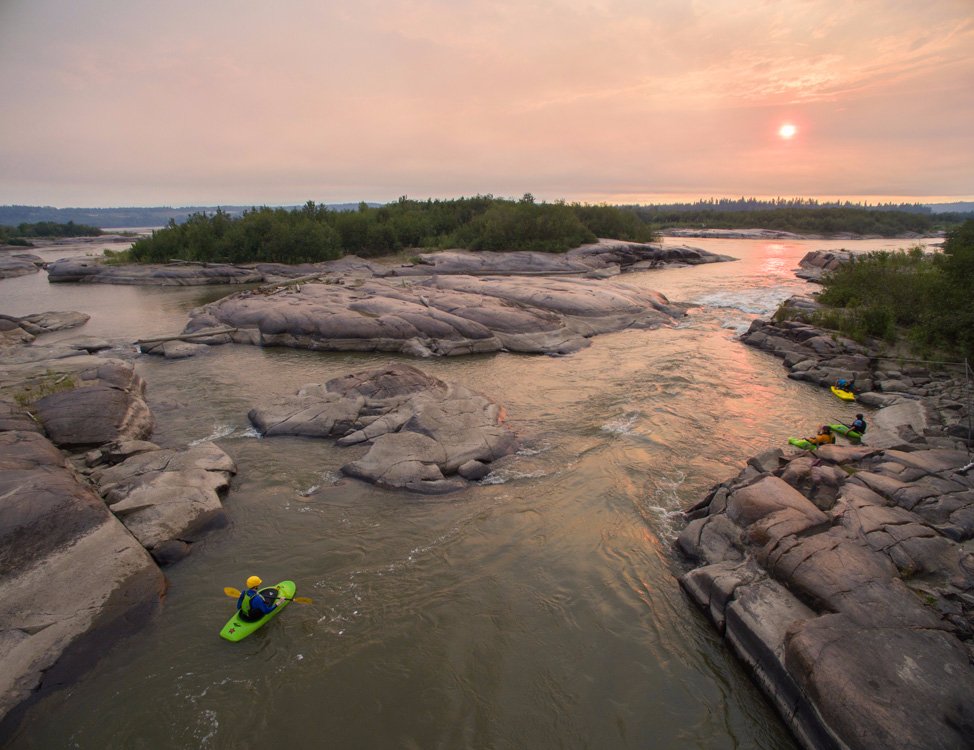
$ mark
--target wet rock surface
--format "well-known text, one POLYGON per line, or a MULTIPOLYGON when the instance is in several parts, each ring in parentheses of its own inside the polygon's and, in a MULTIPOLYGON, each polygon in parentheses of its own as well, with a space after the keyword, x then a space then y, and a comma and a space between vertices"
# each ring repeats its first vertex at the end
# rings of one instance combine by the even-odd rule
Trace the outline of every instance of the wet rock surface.
POLYGON ((795 378, 826 386, 841 376, 878 390, 859 394, 860 403, 880 409, 867 415, 870 426, 861 445, 828 445, 814 452, 774 450, 753 459, 738 476, 713 488, 705 499, 687 512, 688 523, 678 539, 679 549, 699 566, 680 577, 691 598, 705 611, 778 708, 804 746, 815 748, 968 748, 974 733, 974 476, 963 381, 916 365, 896 370, 855 343, 803 323, 756 321, 742 340, 780 356, 795 378))
POLYGON ((321 385, 304 386, 296 396, 271 407, 251 410, 249 418, 264 437, 287 435, 336 438, 341 446, 368 445, 367 454, 341 467, 346 475, 391 488, 402 488, 426 494, 438 494, 465 488, 468 480, 483 477, 494 460, 515 451, 516 437, 502 422, 502 409, 484 396, 459 385, 443 382, 407 365, 397 364, 340 377, 321 385))

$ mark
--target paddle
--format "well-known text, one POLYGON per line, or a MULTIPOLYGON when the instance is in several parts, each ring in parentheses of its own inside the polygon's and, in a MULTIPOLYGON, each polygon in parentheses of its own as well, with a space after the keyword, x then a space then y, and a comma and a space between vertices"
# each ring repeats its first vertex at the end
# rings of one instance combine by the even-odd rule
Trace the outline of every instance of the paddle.
MULTIPOLYGON (((277 597, 288 601, 292 601, 303 604, 312 604, 313 602, 312 598, 302 597, 295 597, 291 598, 283 597, 277 597)), ((236 598, 241 595, 241 591, 231 587, 224 587, 224 593, 229 597, 236 598)))

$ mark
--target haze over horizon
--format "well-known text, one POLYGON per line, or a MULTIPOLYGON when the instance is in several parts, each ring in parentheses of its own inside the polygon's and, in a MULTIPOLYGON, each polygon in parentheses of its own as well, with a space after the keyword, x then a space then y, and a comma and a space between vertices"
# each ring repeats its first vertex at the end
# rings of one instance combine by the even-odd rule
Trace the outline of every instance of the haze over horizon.
POLYGON ((934 203, 974 200, 974 6, 969 0, 911 4, 882 0, 696 0, 563 0, 559 2, 404 0, 277 4, 221 0, 206 3, 84 0, 69 5, 48 0, 8 0, 0 5, 0 91, 5 111, 0 123, 0 204, 82 206, 293 205, 310 200, 332 203, 488 194, 586 202, 643 203, 744 196, 934 203))

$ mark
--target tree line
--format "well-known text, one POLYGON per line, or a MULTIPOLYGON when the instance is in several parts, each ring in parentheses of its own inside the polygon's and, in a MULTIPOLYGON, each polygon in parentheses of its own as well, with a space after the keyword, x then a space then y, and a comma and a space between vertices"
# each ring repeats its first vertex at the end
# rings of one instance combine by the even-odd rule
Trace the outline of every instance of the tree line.
POLYGON ((902 340, 924 355, 941 352, 974 357, 974 220, 968 220, 948 232, 942 253, 925 253, 919 247, 906 251, 869 253, 843 265, 823 279, 824 289, 818 300, 828 307, 814 316, 814 322, 862 341, 871 336, 891 343, 902 340))
POLYGON ((832 234, 840 232, 894 236, 906 233, 927 234, 959 223, 971 215, 948 213, 935 214, 910 210, 880 209, 851 206, 835 206, 825 207, 802 205, 774 207, 757 207, 747 210, 737 208, 724 210, 718 206, 665 206, 637 206, 632 209, 644 221, 664 230, 671 227, 692 228, 718 228, 731 229, 760 228, 808 234, 832 234))
POLYGON ((347 255, 375 257, 393 254, 411 248, 463 248, 478 251, 530 250, 557 253, 604 237, 634 241, 651 241, 656 237, 652 228, 632 212, 611 206, 537 202, 530 193, 517 200, 496 198, 490 195, 446 200, 417 201, 404 197, 388 205, 372 206, 362 202, 354 211, 335 211, 311 201, 296 209, 262 207, 249 209, 237 218, 224 211, 194 213, 183 224, 171 219, 167 226, 134 243, 125 259, 136 262, 164 262, 176 259, 195 261, 303 263, 335 259, 347 255))
POLYGON ((43 221, 34 223, 21 223, 16 226, 6 226, 0 225, 0 243, 19 245, 30 245, 30 238, 41 238, 95 236, 102 235, 102 230, 96 227, 81 224, 77 224, 72 221, 61 223, 49 221, 43 221))

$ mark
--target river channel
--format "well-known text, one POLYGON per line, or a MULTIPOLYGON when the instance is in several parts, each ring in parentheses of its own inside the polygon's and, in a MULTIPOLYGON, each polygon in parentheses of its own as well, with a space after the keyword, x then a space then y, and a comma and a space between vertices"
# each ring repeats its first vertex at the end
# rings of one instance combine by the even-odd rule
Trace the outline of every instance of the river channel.
MULTIPOLYGON (((164 570, 171 586, 158 613, 145 628, 113 645, 79 680, 31 706, 7 747, 17 749, 256 748, 439 749, 796 748, 783 724, 676 580, 685 567, 674 548, 683 509, 702 498, 711 485, 735 475, 750 456, 854 412, 824 390, 787 379, 779 360, 738 343, 737 334, 788 296, 814 289, 793 275, 799 259, 810 249, 866 250, 905 246, 907 241, 769 241, 693 239, 671 240, 739 258, 738 262, 629 274, 622 280, 695 305, 675 328, 600 335, 583 351, 565 358, 508 354, 444 359, 402 359, 442 379, 460 382, 502 403, 522 445, 516 458, 464 493, 433 498, 383 490, 341 476, 339 467, 362 453, 327 441, 256 437, 247 420, 248 409, 303 385, 389 362, 394 357, 225 346, 188 360, 136 359, 157 424, 152 440, 168 448, 212 439, 234 458, 239 469, 224 503, 231 524, 195 545, 189 558, 164 570), (234 610, 222 587, 240 587, 251 573, 269 582, 292 579, 313 604, 293 604, 268 626, 241 643, 226 643, 216 634, 234 610)), ((42 273, 0 281, 0 313, 20 315, 48 310, 77 310, 93 315, 84 328, 47 335, 49 341, 81 334, 128 340, 181 331, 192 308, 234 290, 223 288, 161 288, 50 284, 42 273)), ((85 251, 67 247, 43 251, 49 259, 85 251)))

